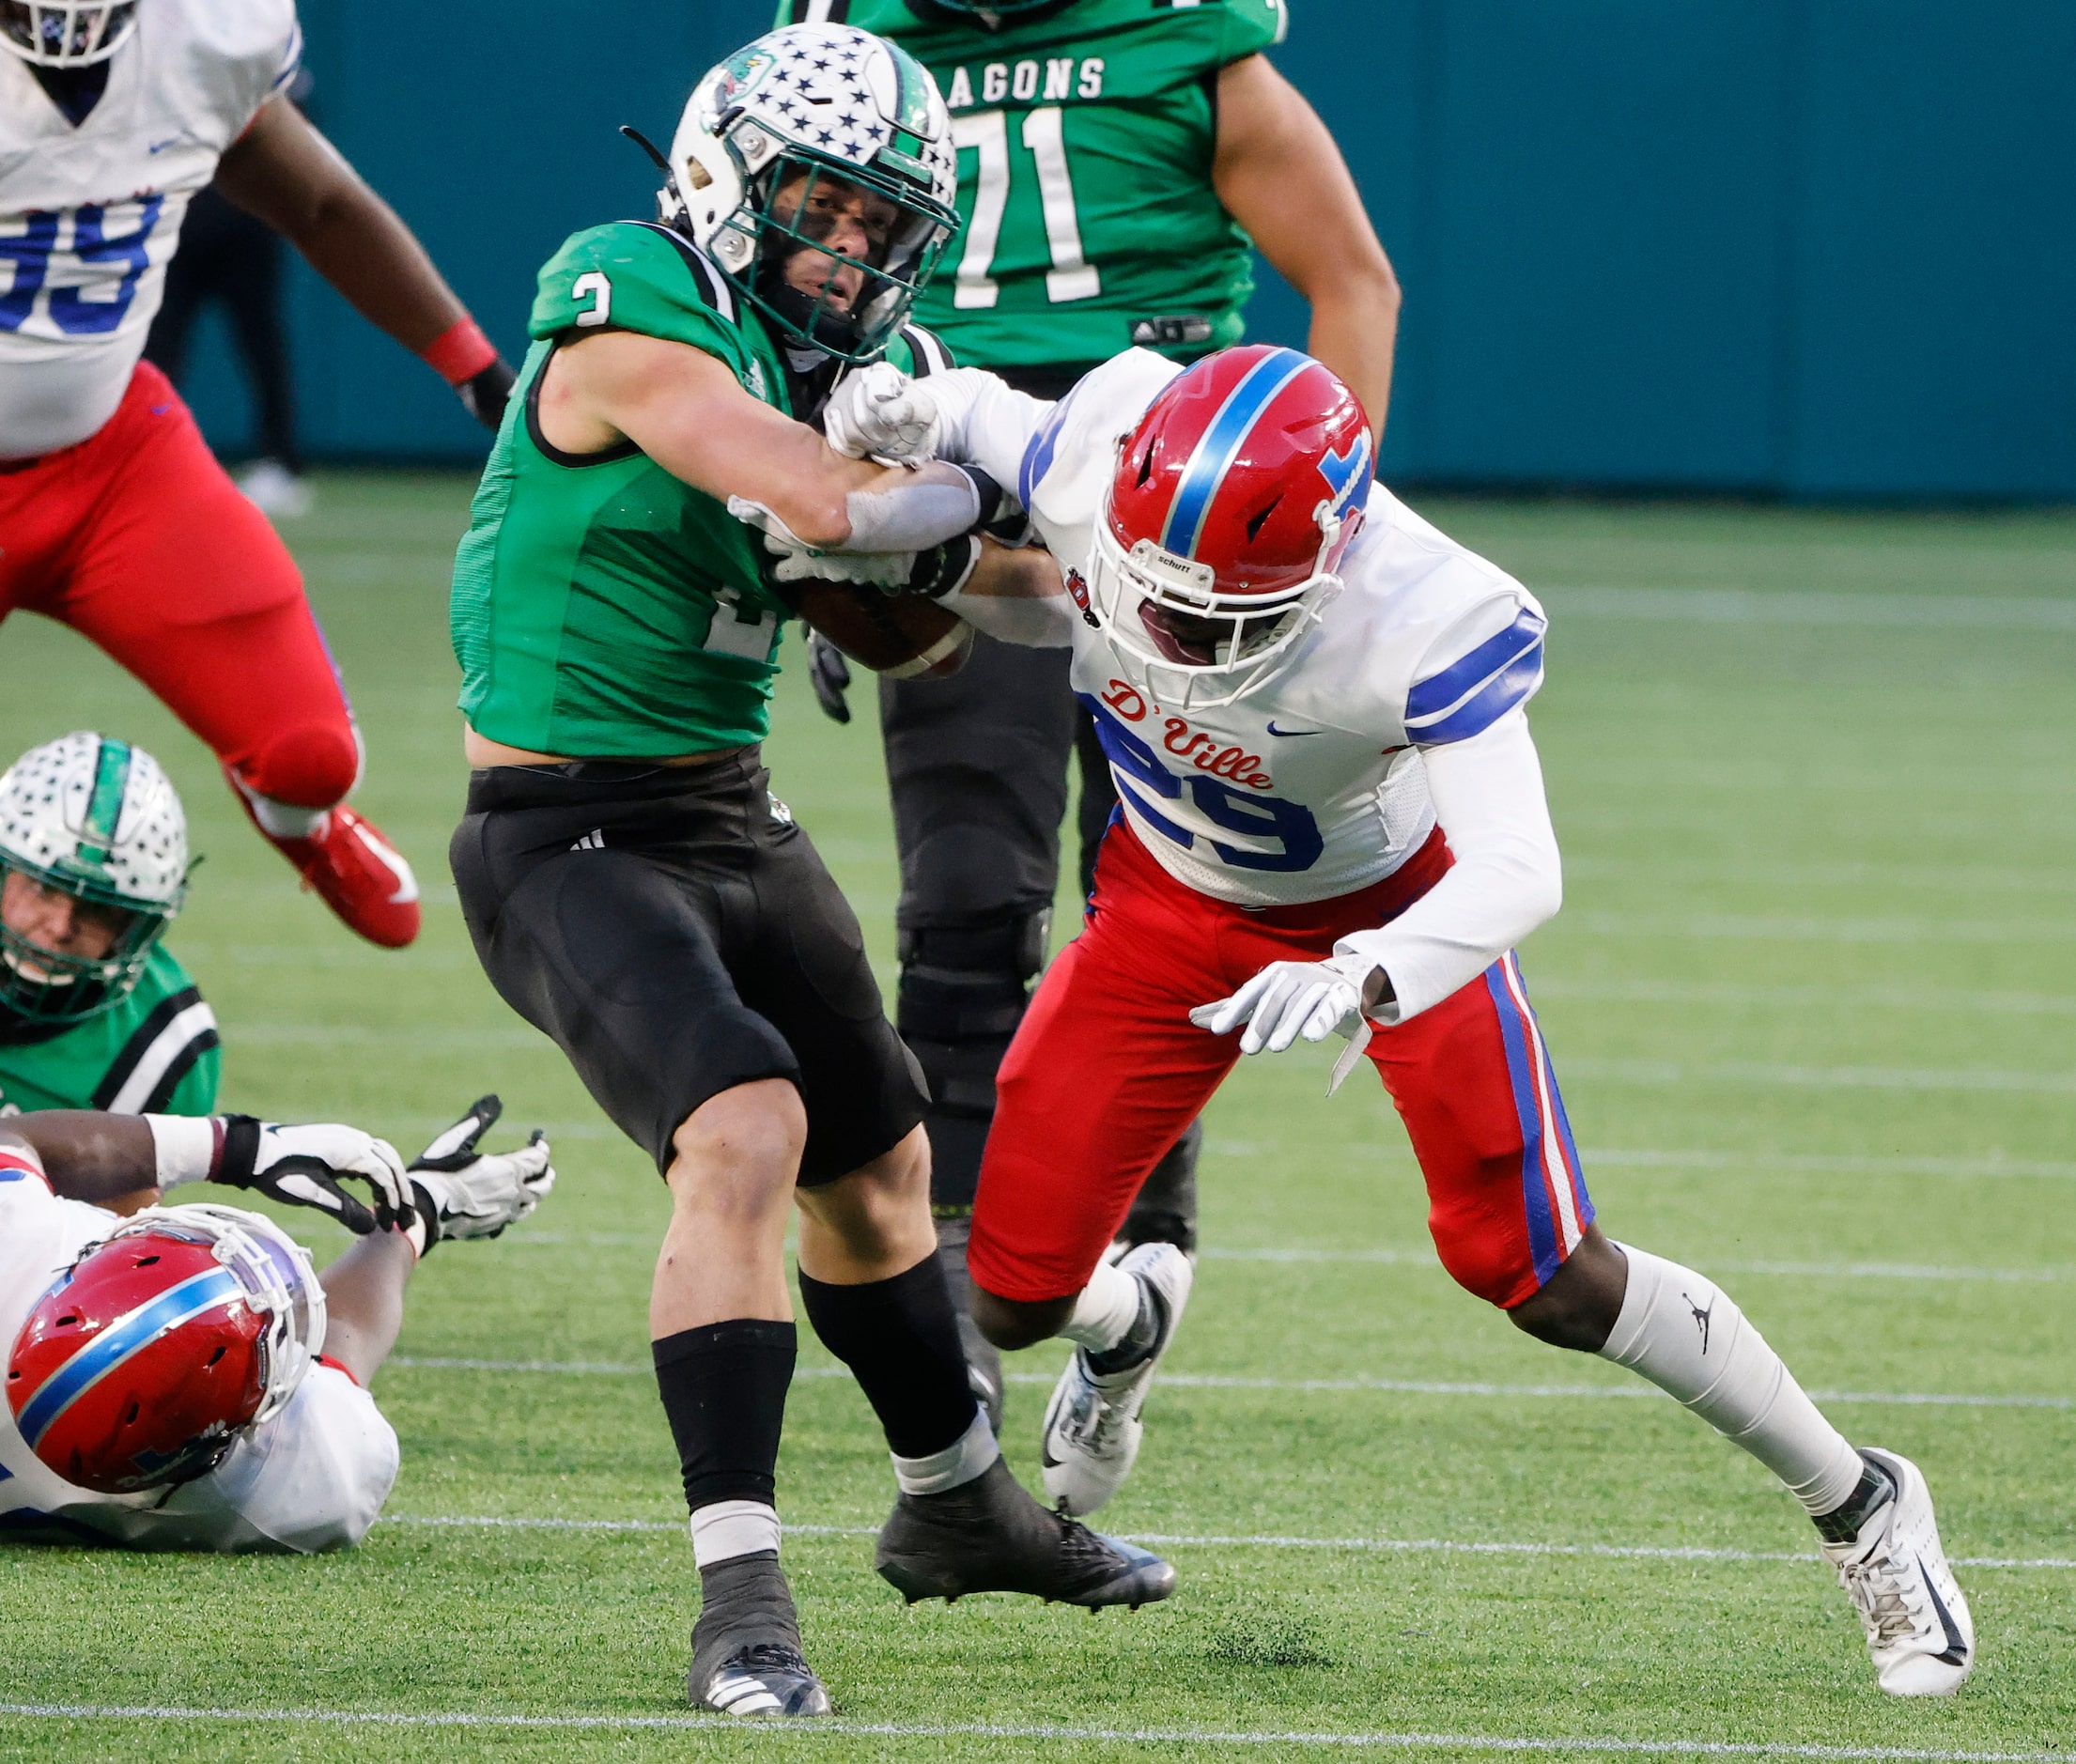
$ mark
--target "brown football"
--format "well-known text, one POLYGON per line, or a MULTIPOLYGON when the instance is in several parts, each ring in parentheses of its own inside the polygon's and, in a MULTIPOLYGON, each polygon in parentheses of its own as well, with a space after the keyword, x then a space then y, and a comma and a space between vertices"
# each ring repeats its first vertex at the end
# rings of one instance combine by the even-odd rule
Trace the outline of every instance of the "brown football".
POLYGON ((789 585, 798 614, 851 659, 876 673, 895 678, 941 677, 956 672, 964 663, 972 645, 973 628, 930 597, 909 590, 891 596, 874 587, 847 582, 808 580, 789 585))

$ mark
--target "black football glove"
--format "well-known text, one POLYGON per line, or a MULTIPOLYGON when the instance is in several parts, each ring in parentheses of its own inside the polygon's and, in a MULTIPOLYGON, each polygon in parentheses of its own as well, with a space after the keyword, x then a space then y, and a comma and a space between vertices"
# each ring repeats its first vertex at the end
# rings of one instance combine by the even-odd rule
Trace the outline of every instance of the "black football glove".
POLYGON ((464 407, 474 419, 493 433, 499 429, 516 377, 515 370, 500 356, 470 379, 459 383, 455 389, 464 407))
POLYGON ((810 627, 807 645, 810 681, 818 704, 825 715, 840 724, 847 724, 852 719, 845 695, 853 678, 848 660, 838 647, 819 632, 810 627))
POLYGON ((280 1125, 241 1114, 224 1117, 223 1151, 209 1179, 224 1184, 249 1189, 286 1203, 324 1211, 354 1233, 364 1235, 407 1219, 416 1205, 399 1155, 387 1142, 343 1124, 280 1125), (368 1184, 375 1204, 372 1209, 340 1185, 343 1178, 356 1178, 368 1184))

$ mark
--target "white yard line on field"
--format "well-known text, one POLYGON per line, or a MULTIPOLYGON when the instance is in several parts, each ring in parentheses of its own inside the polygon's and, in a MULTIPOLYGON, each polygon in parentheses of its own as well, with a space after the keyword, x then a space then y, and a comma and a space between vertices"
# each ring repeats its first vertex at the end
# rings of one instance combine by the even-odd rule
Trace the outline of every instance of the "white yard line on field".
MULTIPOLYGON (((1163 1373, 1159 1384, 1168 1388, 1317 1392, 1364 1392, 1493 1398, 1663 1400, 1663 1392, 1647 1384, 1518 1384, 1475 1381, 1427 1381, 1360 1378, 1282 1379, 1239 1375, 1163 1373)), ((638 1362, 551 1361, 392 1354, 384 1366, 409 1369, 601 1376, 651 1376, 654 1368, 638 1362)), ((1895 1393, 1812 1390, 1807 1394, 1820 1401, 1878 1405, 2065 1410, 2076 1409, 2076 1397, 2024 1394, 1895 1393)), ((851 1376, 844 1366, 798 1367, 795 1379, 840 1379, 851 1376)), ((1053 1372, 1012 1372, 1005 1374, 1006 1383, 1050 1385, 1057 1381, 1053 1372)))
POLYGON ((1133 1728, 1040 1724, 865 1722, 838 1717, 786 1722, 739 1721, 709 1714, 636 1715, 528 1714, 470 1711, 416 1712, 323 1709, 259 1709, 73 1704, 0 1704, 0 1719, 284 1725, 498 1730, 694 1731, 728 1736, 732 1743, 754 1740, 811 1742, 819 1738, 1021 1740, 1077 1743, 1323 1747, 1357 1749, 1596 1756, 1710 1756, 1877 1761, 1881 1764, 2069 1764, 2068 1751, 1990 1751, 1704 1740, 1644 1740, 1597 1736, 1557 1737, 1155 1727, 1133 1728))
POLYGON ((1968 628, 2076 633, 2076 599, 2054 597, 1890 595, 1867 596, 1820 592, 1646 588, 1606 585, 1542 586, 1538 591, 1557 615, 1685 623, 1928 629, 1968 628))
MULTIPOLYGON (((1577 1557, 1644 1560, 1816 1563, 1822 1559, 1817 1552, 1772 1552, 1693 1546, 1627 1546, 1588 1543, 1328 1538, 1255 1534, 1206 1535, 1121 1533, 1128 1541, 1162 1548, 1255 1548, 1275 1550, 1577 1557)), ((421 1526, 591 1532, 682 1533, 687 1522, 455 1515, 383 1514, 380 1523, 421 1526)), ((2076 1571, 2076 1557, 1956 1557, 1954 1565, 1986 1569, 2076 1571)), ((782 1528, 789 1535, 834 1537, 875 1537, 878 1527, 790 1524, 782 1528)))

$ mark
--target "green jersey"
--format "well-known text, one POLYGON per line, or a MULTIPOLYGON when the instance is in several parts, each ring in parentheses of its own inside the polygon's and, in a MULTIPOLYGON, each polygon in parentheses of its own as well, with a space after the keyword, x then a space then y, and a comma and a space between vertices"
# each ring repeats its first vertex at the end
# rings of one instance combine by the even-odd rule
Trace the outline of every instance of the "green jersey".
MULTIPOLYGON (((751 395, 791 416, 785 359, 770 333, 709 261, 679 235, 656 224, 621 221, 574 234, 540 271, 528 331, 534 340, 520 370, 457 549, 450 608, 452 642, 464 677, 458 703, 478 735, 521 749, 585 757, 651 758, 746 746, 765 737, 782 622, 791 609, 771 584, 761 534, 727 514, 725 503, 673 476, 628 441, 596 455, 569 455, 550 445, 538 428, 540 378, 559 344, 596 329, 618 329, 689 345, 723 363, 751 395)), ((951 362, 941 344, 908 326, 888 349, 887 360, 918 375, 951 362)), ((834 373, 825 368, 795 382, 827 387, 834 373)))
POLYGON ((946 99, 959 152, 958 207, 967 226, 915 311, 965 361, 993 367, 1099 362, 1136 343, 1185 360, 1239 341, 1252 283, 1250 240, 1219 202, 1212 183, 1217 70, 1280 41, 1286 24, 1283 0, 1083 0, 988 23, 922 0, 783 0, 779 23, 824 16, 893 39, 930 69, 946 99))
POLYGON ((573 235, 540 271, 528 328, 533 339, 472 507, 472 523, 457 552, 450 629, 464 678, 459 704, 479 735, 518 748, 581 756, 643 758, 749 745, 764 737, 784 605, 766 580, 760 534, 728 515, 724 503, 674 476, 627 442, 596 455, 569 456, 548 443, 537 426, 541 373, 562 341, 609 327, 690 345, 724 364, 751 396, 786 410, 785 373, 770 336, 702 255, 662 226, 627 221, 573 235))
POLYGON ((214 1015, 179 963, 163 945, 154 950, 135 988, 116 1007, 74 1024, 45 1025, 0 1019, 0 1113, 87 1108, 132 1114, 149 1112, 206 1116, 214 1109, 220 1075, 220 1043, 214 1015))

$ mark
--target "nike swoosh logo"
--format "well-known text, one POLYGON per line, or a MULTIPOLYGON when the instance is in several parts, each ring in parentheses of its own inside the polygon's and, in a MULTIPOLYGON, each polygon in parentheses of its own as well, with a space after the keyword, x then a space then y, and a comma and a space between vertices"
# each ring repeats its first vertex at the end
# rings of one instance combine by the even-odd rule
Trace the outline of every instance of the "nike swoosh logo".
POLYGON ((156 155, 166 148, 178 144, 180 137, 177 136, 147 145, 147 154, 156 155))
POLYGON ((1932 1578, 1926 1570, 1921 1557, 1916 1558, 1920 1573, 1924 1577, 1929 1597, 1944 1629, 1948 1647, 1935 1658, 1944 1663, 1961 1665, 1966 1663, 1967 1652, 1965 1641, 1939 1595, 1932 1578))
POLYGON ((1320 735, 1323 731, 1294 731, 1283 729, 1278 729, 1271 719, 1267 725, 1267 732, 1271 736, 1281 737, 1290 737, 1320 735))

